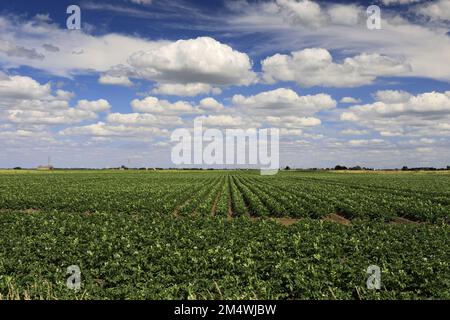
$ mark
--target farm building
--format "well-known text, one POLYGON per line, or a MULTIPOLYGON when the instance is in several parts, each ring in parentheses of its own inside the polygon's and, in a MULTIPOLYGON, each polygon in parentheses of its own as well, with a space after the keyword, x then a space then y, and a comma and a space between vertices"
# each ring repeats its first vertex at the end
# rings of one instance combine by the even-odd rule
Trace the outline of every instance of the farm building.
POLYGON ((37 167, 37 170, 53 170, 53 166, 51 165, 41 165, 37 167))

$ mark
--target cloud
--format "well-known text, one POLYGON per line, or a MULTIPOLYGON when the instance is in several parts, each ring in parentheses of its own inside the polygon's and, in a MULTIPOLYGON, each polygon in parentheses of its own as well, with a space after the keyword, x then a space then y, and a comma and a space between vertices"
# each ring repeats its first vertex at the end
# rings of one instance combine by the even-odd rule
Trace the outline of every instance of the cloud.
POLYGON ((128 87, 132 85, 132 83, 128 77, 126 76, 114 76, 105 74, 99 77, 98 81, 100 84, 111 85, 115 85, 124 86, 128 87))
POLYGON ((288 0, 276 0, 276 3, 282 16, 291 23, 296 24, 300 24, 312 27, 317 27, 324 23, 324 17, 320 5, 313 1, 305 0, 296 1, 288 0))
POLYGON ((67 128, 60 131, 58 135, 65 136, 82 136, 105 137, 139 138, 146 138, 150 139, 156 136, 162 136, 168 134, 167 130, 152 127, 140 126, 114 125, 101 122, 97 122, 99 123, 84 126, 74 127, 67 128))
POLYGON ((369 131, 367 130, 350 129, 349 129, 346 129, 340 132, 344 135, 364 135, 369 134, 369 131))
POLYGON ((6 120, 13 123, 20 124, 33 124, 50 125, 71 124, 83 121, 84 120, 91 120, 96 118, 97 116, 94 112, 72 108, 64 108, 66 109, 48 111, 34 110, 20 110, 14 109, 7 111, 6 120))
POLYGON ((334 24, 354 26, 358 24, 361 20, 362 12, 361 7, 354 5, 345 5, 340 4, 336 5, 333 5, 328 8, 328 14, 330 18, 330 23, 334 24))
MULTIPOLYGON (((352 107, 350 109, 358 118, 365 115, 370 114, 389 116, 398 116, 406 114, 417 114, 423 116, 430 115, 432 116, 438 114, 450 114, 450 91, 444 93, 432 92, 420 94, 416 96, 410 95, 406 98, 401 96, 401 100, 396 100, 396 96, 390 97, 384 101, 380 100, 372 104, 352 107)), ((382 98, 385 98, 382 94, 382 98)))
POLYGON ((76 108, 83 110, 92 111, 96 113, 103 112, 107 111, 111 109, 111 106, 107 100, 103 99, 96 100, 94 101, 89 101, 84 99, 78 101, 76 108))
MULTIPOLYGON (((238 5, 230 6, 234 11, 234 15, 228 17, 224 29, 230 32, 239 32, 245 34, 250 39, 258 39, 264 35, 264 41, 252 41, 252 50, 255 54, 262 55, 266 53, 294 51, 304 48, 323 48, 340 56, 357 55, 363 52, 375 53, 388 57, 411 67, 405 76, 423 77, 446 81, 450 81, 450 65, 447 60, 450 55, 450 38, 448 34, 448 27, 428 22, 421 19, 414 14, 414 10, 402 11, 386 9, 382 13, 382 29, 375 32, 367 31, 365 7, 357 7, 362 16, 357 25, 347 25, 331 20, 328 10, 333 7, 322 0, 320 4, 322 15, 321 21, 316 28, 295 24, 287 20, 276 4, 269 2, 242 2, 238 5)), ((293 78, 291 70, 283 70, 289 79, 293 78)))
POLYGON ((282 128, 280 131, 280 135, 283 136, 299 136, 303 134, 303 131, 300 129, 288 129, 282 128))
POLYGON ((46 138, 51 139, 51 135, 47 132, 39 132, 27 130, 17 129, 19 130, 11 131, 1 131, 0 134, 0 138, 14 139, 19 138, 27 139, 40 138, 46 138))
POLYGON ((154 146, 159 147, 168 147, 170 144, 167 142, 159 141, 155 143, 154 142, 154 146))
POLYGON ((416 12, 417 14, 426 16, 432 20, 449 20, 450 22, 450 2, 447 0, 438 0, 434 2, 428 2, 420 6, 416 6, 416 12))
MULTIPOLYGON (((100 11, 110 13, 112 13, 116 15, 127 16, 135 18, 152 19, 156 19, 160 17, 159 13, 152 10, 145 10, 148 8, 137 8, 133 6, 125 6, 114 3, 108 2, 110 3, 95 1, 88 1, 83 3, 83 10, 100 11)), ((127 1, 129 0, 122 0, 127 1)))
POLYGON ((315 32, 321 29, 336 25, 341 26, 349 26, 353 27, 365 24, 366 7, 360 6, 356 4, 339 4, 319 3, 318 1, 304 0, 278 0, 274 1, 258 2, 240 1, 227 5, 235 14, 229 22, 233 27, 237 26, 238 29, 244 27, 248 30, 257 31, 264 29, 270 33, 281 31, 289 31, 290 29, 310 31, 315 32))
POLYGON ((270 125, 278 127, 291 128, 313 127, 321 124, 321 120, 317 118, 313 117, 286 116, 280 117, 272 116, 268 116, 265 118, 265 122, 270 125))
POLYGON ((155 97, 150 97, 145 98, 141 100, 137 99, 132 100, 131 105, 134 111, 139 112, 145 113, 162 114, 174 114, 178 115, 185 114, 193 114, 200 113, 200 110, 192 105, 188 102, 184 101, 179 101, 172 103, 166 100, 161 100, 155 97))
POLYGON ((158 84, 151 92, 155 94, 169 95, 182 96, 196 96, 200 94, 210 94, 208 93, 221 94, 221 89, 205 83, 194 83, 182 84, 164 83, 162 84, 158 84))
POLYGON ((255 81, 256 75, 252 70, 252 65, 249 57, 245 54, 232 49, 230 46, 221 43, 210 37, 200 37, 195 39, 181 40, 150 50, 137 52, 131 55, 128 62, 132 69, 133 77, 157 81, 163 83, 167 82, 171 83, 194 84, 227 85, 247 85, 255 81))
POLYGON ((47 72, 54 75, 69 77, 80 73, 105 72, 118 65, 125 65, 129 57, 137 51, 154 49, 170 42, 167 41, 151 41, 135 37, 111 33, 99 36, 90 35, 83 30, 75 32, 68 32, 49 20, 35 19, 25 21, 18 17, 0 16, 0 24, 2 28, 2 34, 0 44, 0 54, 4 53, 0 64, 7 69, 25 65, 47 72), (51 44, 51 46, 59 48, 59 51, 51 50, 47 47, 45 56, 37 51, 44 44, 51 44))
POLYGON ((70 107, 68 101, 74 97, 73 93, 59 89, 53 92, 50 83, 45 84, 41 84, 32 78, 25 76, 11 76, 4 74, 0 74, 0 94, 3 98, 0 102, 0 121, 21 125, 48 125, 71 124, 93 119, 97 118, 97 112, 109 109, 109 104, 106 100, 102 99, 95 101, 80 100, 75 108, 70 107))
MULTIPOLYGON (((355 25, 361 20, 362 12, 361 8, 354 4, 335 4, 322 7, 320 4, 315 1, 307 0, 277 0, 273 2, 265 2, 257 4, 258 9, 257 10, 273 17, 280 17, 282 21, 290 25, 316 29, 333 23, 345 25, 355 25)), ((239 5, 235 5, 230 7, 239 10, 239 5)))
POLYGON ((155 82, 155 87, 150 91, 155 94, 182 96, 195 96, 201 94, 221 94, 221 87, 235 85, 248 85, 256 81, 257 77, 252 68, 252 63, 247 54, 234 50, 229 46, 209 37, 199 37, 194 39, 180 40, 159 46, 155 46, 149 50, 138 50, 129 56, 126 63, 111 66, 99 80, 100 83, 129 85, 129 78, 149 80, 155 82))
POLYGON ((326 49, 318 48, 310 48, 299 51, 292 52, 291 55, 276 54, 267 58, 262 61, 263 79, 269 83, 273 83, 277 81, 293 81, 304 87, 318 86, 339 87, 353 87, 370 84, 378 77, 383 76, 405 75, 410 70, 408 65, 403 61, 382 55, 365 53, 349 58, 345 58, 342 63, 335 63, 330 53, 326 49))
POLYGON ((385 141, 381 139, 370 139, 364 140, 366 139, 361 139, 359 140, 350 140, 348 143, 349 145, 357 147, 363 146, 378 145, 385 143, 385 141))
POLYGON ((203 99, 202 99, 199 104, 200 108, 208 112, 217 112, 222 111, 224 110, 224 106, 216 100, 214 98, 208 97, 203 99))
POLYGON ((33 60, 42 60, 46 57, 44 55, 39 53, 33 48, 31 49, 16 45, 9 41, 4 41, 0 39, 0 53, 4 53, 5 54, 9 57, 13 57, 29 59, 33 60))
MULTIPOLYGON (((248 123, 247 127, 274 127, 282 129, 289 129, 298 130, 302 128, 318 126, 322 123, 320 119, 315 116, 317 113, 334 109, 338 105, 336 101, 326 94, 307 95, 303 96, 299 95, 293 90, 285 88, 279 88, 274 90, 264 91, 254 95, 247 96, 239 95, 234 95, 231 100, 231 107, 224 109, 234 116, 239 116, 248 123)), ((284 131, 285 135, 290 131, 284 131)), ((293 135, 299 135, 298 132, 293 135)))
POLYGON ((332 109, 336 107, 336 101, 326 94, 309 95, 299 96, 294 90, 283 88, 267 91, 252 96, 234 95, 232 98, 232 103, 240 109, 247 113, 262 115, 289 115, 293 113, 300 115, 311 115, 320 111, 332 109))
POLYGON ((10 159, 18 160, 19 164, 24 159, 34 158, 30 154, 35 150, 41 148, 48 150, 50 148, 57 145, 58 141, 53 136, 51 132, 44 130, 34 130, 15 128, 17 129, 0 131, 0 142, 2 146, 2 153, 10 159), (14 159, 11 153, 9 156, 7 151, 12 152, 14 155, 21 154, 19 158, 14 159))
POLYGON ((379 132, 381 136, 391 137, 412 135, 416 136, 439 135, 450 135, 450 126, 447 126, 450 120, 450 91, 444 92, 430 92, 414 95, 405 92, 397 91, 382 91, 376 93, 375 98, 379 100, 371 104, 353 106, 339 116, 341 120, 353 122, 379 132))
POLYGON ((181 118, 177 116, 165 116, 150 114, 132 113, 126 114, 116 113, 112 113, 107 116, 107 121, 108 123, 128 125, 147 126, 164 127, 168 128, 184 124, 181 118))
POLYGON ((398 5, 411 4, 419 2, 424 0, 381 0, 384 5, 398 5))
POLYGON ((375 93, 375 97, 377 101, 379 101, 387 103, 399 103, 407 101, 411 98, 411 94, 407 92, 399 90, 380 90, 375 93))
POLYGON ((436 141, 435 139, 425 138, 419 138, 421 139, 413 140, 409 140, 408 143, 412 145, 427 145, 436 143, 436 141))
POLYGON ((147 5, 148 5, 152 4, 152 0, 126 0, 124 1, 129 1, 136 4, 147 5))
MULTIPOLYGON (((241 117, 240 116, 222 115, 209 115, 207 116, 203 116, 198 118, 202 120, 203 125, 208 127, 239 127, 243 129, 248 129, 245 127, 248 123, 241 117)), ((251 124, 250 127, 252 127, 251 124)))
POLYGON ((301 96, 291 89, 281 88, 263 92, 251 96, 236 95, 232 97, 230 106, 225 107, 222 103, 211 97, 202 98, 196 105, 183 100, 171 102, 151 96, 141 99, 135 99, 130 102, 134 113, 130 114, 122 114, 116 113, 108 115, 107 123, 118 123, 126 125, 144 125, 157 126, 165 122, 167 126, 192 125, 191 120, 178 118, 184 115, 199 115, 205 126, 239 128, 275 127, 284 129, 284 134, 292 133, 292 135, 297 135, 301 132, 300 128, 314 127, 321 125, 321 120, 313 115, 319 112, 334 109, 337 104, 329 95, 323 94, 301 96), (172 119, 164 118, 165 117, 172 117, 172 119), (159 123, 161 119, 165 120, 159 123))
POLYGON ((154 115, 176 116, 204 114, 208 113, 210 114, 230 111, 225 109, 224 105, 213 98, 209 97, 203 99, 196 105, 189 102, 180 100, 181 101, 169 102, 168 100, 160 99, 150 96, 143 99, 132 99, 131 104, 133 111, 142 113, 146 113, 154 115))
POLYGON ((50 83, 42 85, 38 82, 30 77, 24 76, 10 76, 3 74, 0 78, 0 95, 2 96, 2 100, 9 99, 47 99, 51 98, 51 87, 50 83))
POLYGON ((396 129, 399 131, 391 131, 388 129, 380 129, 379 132, 380 136, 385 137, 401 137, 405 135, 405 131, 402 129, 396 129))
POLYGON ((362 100, 351 97, 344 97, 339 101, 342 103, 360 103, 361 101, 362 100))
POLYGON ((51 52, 58 52, 61 50, 58 47, 51 44, 43 44, 43 46, 42 46, 46 51, 51 52))
POLYGON ((431 153, 436 151, 432 148, 426 147, 419 147, 415 149, 416 152, 421 153, 431 153))
POLYGON ((33 19, 37 21, 43 22, 47 22, 46 23, 53 21, 52 20, 49 15, 49 13, 45 13, 47 14, 36 14, 33 19))
POLYGON ((56 96, 61 99, 67 101, 72 99, 75 95, 73 92, 66 91, 61 89, 57 89, 56 92, 56 96))

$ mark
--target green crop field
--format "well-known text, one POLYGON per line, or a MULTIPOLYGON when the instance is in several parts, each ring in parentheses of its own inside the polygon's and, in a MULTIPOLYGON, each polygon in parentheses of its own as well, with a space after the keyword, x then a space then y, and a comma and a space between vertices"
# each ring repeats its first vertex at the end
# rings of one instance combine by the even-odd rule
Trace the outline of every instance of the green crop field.
POLYGON ((260 176, 258 171, 136 171, 6 171, 0 173, 0 298, 5 299, 329 299, 450 299, 450 175, 445 173, 371 173, 283 171, 273 176, 260 176), (78 291, 67 288, 67 266, 78 265, 81 272, 81 287, 78 291), (380 266, 381 288, 369 290, 365 284, 369 276, 366 269, 372 265, 380 266))

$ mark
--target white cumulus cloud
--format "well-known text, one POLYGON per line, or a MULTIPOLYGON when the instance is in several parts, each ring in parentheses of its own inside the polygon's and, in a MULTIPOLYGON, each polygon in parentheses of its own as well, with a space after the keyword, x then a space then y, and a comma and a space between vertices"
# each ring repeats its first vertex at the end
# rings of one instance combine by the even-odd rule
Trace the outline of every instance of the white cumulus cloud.
POLYGON ((103 99, 96 100, 94 101, 90 101, 83 99, 84 100, 79 100, 76 107, 82 110, 86 110, 91 111, 98 113, 99 112, 103 112, 107 111, 111 109, 111 106, 107 100, 103 99))
POLYGON ((98 81, 100 84, 111 85, 127 86, 127 87, 132 85, 132 83, 128 77, 126 76, 115 76, 106 74, 99 77, 98 81))
POLYGON ((311 115, 319 111, 332 109, 336 107, 336 101, 330 96, 326 94, 307 95, 303 96, 299 95, 291 89, 281 88, 273 90, 267 91, 251 96, 235 95, 232 98, 232 103, 248 113, 263 115, 289 115, 293 113, 300 115, 311 115))
POLYGON ((178 115, 185 114, 192 114, 199 113, 200 110, 188 102, 184 101, 179 101, 172 103, 166 100, 162 100, 155 97, 150 96, 145 98, 141 100, 137 99, 132 100, 131 105, 134 111, 138 112, 160 114, 174 114, 178 115))
POLYGON ((185 84, 171 83, 156 84, 158 85, 151 91, 154 94, 168 95, 181 96, 196 96, 200 94, 207 94, 212 93, 217 94, 221 93, 221 89, 217 87, 213 87, 212 85, 204 83, 189 83, 185 84))
POLYGON ((214 85, 231 85, 236 84, 247 85, 255 81, 256 76, 252 69, 252 64, 247 54, 235 50, 229 46, 209 37, 198 37, 198 38, 186 40, 179 40, 152 50, 140 51, 133 54, 129 57, 128 62, 132 68, 132 72, 135 77, 163 82, 184 83, 200 83, 214 85))
POLYGON ((342 103, 360 103, 361 101, 362 100, 351 97, 344 97, 339 101, 342 103))
POLYGON ((378 77, 385 76, 404 75, 410 70, 409 66, 402 60, 392 58, 384 55, 364 53, 350 58, 345 58, 342 63, 336 63, 328 50, 321 48, 311 48, 293 52, 289 55, 276 54, 267 58, 262 61, 263 78, 269 83, 273 83, 279 81, 293 81, 304 87, 318 86, 339 87, 354 87, 372 83, 378 77))
POLYGON ((340 120, 353 122, 379 132, 380 135, 389 137, 407 135, 450 135, 450 127, 446 125, 450 122, 450 91, 444 92, 430 92, 414 95, 405 92, 397 91, 380 91, 375 96, 378 100, 373 103, 353 106, 349 108, 340 115, 340 120))

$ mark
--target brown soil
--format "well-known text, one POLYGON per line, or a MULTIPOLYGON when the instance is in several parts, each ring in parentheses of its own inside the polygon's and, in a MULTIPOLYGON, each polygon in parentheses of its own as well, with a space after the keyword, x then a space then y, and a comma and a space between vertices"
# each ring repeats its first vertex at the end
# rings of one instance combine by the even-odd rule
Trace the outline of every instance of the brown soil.
POLYGON ((419 224, 420 222, 410 220, 406 218, 400 217, 394 217, 390 223, 393 224, 419 224))
MULTIPOLYGON (((268 218, 267 219, 274 221, 284 226, 289 226, 296 223, 302 219, 296 218, 284 217, 282 218, 268 218)), ((251 218, 250 216, 250 220, 255 222, 258 221, 266 219, 266 218, 258 217, 256 217, 252 216, 251 218)))
POLYGON ((94 279, 94 282, 100 286, 100 287, 104 287, 104 286, 106 282, 105 280, 97 278, 98 279, 94 279))
POLYGON ((276 221, 282 225, 285 226, 289 226, 298 222, 301 219, 295 218, 290 218, 286 217, 284 218, 275 218, 275 222, 276 221))
POLYGON ((228 199, 228 210, 227 219, 231 220, 233 215, 232 210, 231 195, 232 194, 229 194, 228 199))
POLYGON ((27 208, 29 209, 21 210, 25 213, 30 214, 39 213, 40 211, 39 209, 27 208))
POLYGON ((220 190, 218 191, 213 204, 211 211, 211 215, 214 216, 216 215, 216 207, 221 194, 221 191, 220 190))
POLYGON ((173 216, 178 217, 179 217, 179 213, 178 215, 179 210, 182 206, 184 204, 180 204, 176 206, 172 214, 173 216))
POLYGON ((335 222, 342 225, 351 226, 351 221, 342 216, 332 213, 334 214, 330 214, 323 217, 322 219, 326 221, 330 221, 335 222))

